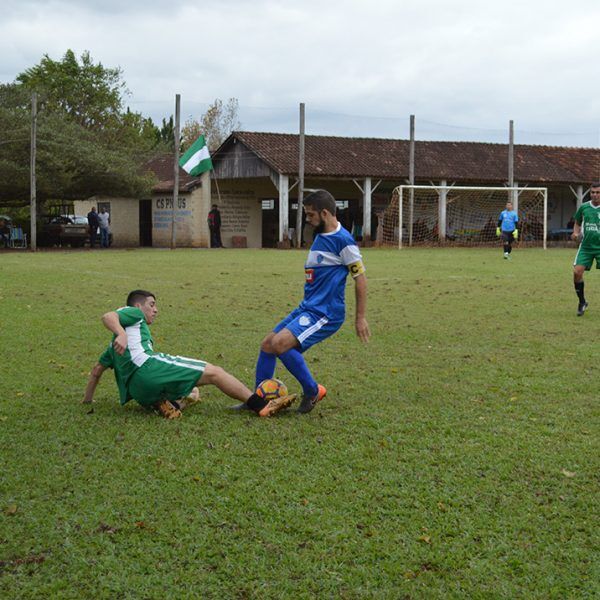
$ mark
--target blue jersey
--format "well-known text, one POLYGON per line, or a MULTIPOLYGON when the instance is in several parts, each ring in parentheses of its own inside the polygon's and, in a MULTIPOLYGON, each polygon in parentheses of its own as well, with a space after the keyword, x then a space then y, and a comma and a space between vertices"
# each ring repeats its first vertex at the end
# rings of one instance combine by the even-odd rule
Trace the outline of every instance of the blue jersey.
POLYGON ((515 210, 509 211, 505 209, 501 212, 500 216, 501 224, 501 230, 505 232, 512 232, 516 229, 518 221, 518 216, 515 210))
POLYGON ((305 280, 304 298, 300 305, 301 310, 309 310, 324 315, 330 320, 343 320, 345 316, 345 288, 346 278, 349 272, 355 277, 363 273, 364 269, 360 252, 353 237, 348 231, 339 224, 334 232, 323 234, 318 234, 313 241, 305 266, 305 280))

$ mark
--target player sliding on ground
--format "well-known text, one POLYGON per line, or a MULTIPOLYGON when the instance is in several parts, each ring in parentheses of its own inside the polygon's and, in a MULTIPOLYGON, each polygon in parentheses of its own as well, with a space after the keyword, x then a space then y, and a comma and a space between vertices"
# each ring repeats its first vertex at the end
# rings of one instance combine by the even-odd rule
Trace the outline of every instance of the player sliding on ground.
POLYGON ((256 384, 273 377, 278 357, 286 368, 301 383, 303 394, 298 413, 309 413, 326 395, 326 388, 315 381, 303 357, 303 353, 315 344, 324 340, 335 333, 343 324, 345 317, 345 286, 348 272, 355 281, 356 308, 355 325, 356 333, 364 343, 371 337, 366 317, 367 282, 361 255, 354 239, 336 219, 336 203, 334 197, 326 190, 319 190, 307 196, 303 202, 307 222, 314 227, 315 237, 305 264, 305 279, 304 298, 298 307, 286 317, 263 339, 256 367, 256 384))
POLYGON ((577 312, 577 316, 582 316, 589 305, 585 299, 583 275, 586 270, 590 270, 595 258, 596 268, 600 268, 599 262, 600 256, 600 182, 591 185, 590 192, 591 200, 582 204, 577 210, 574 216, 574 225, 572 239, 581 243, 575 258, 573 274, 575 290, 579 300, 577 312))
POLYGON ((504 254, 503 255, 504 259, 509 259, 512 251, 512 242, 518 240, 518 216, 517 212, 513 210, 513 206, 510 201, 506 203, 506 208, 500 214, 495 235, 502 238, 504 254))
POLYGON ((229 397, 245 402, 246 406, 262 417, 271 416, 283 408, 289 407, 295 398, 293 394, 267 401, 249 390, 244 384, 221 368, 204 361, 155 352, 149 327, 156 318, 158 311, 155 294, 144 290, 134 290, 128 294, 127 306, 103 315, 102 324, 113 333, 113 339, 91 371, 83 402, 91 403, 100 378, 106 369, 113 368, 120 395, 120 404, 124 404, 133 398, 143 406, 155 408, 162 415, 170 419, 181 416, 181 408, 200 399, 198 386, 214 385, 229 397))

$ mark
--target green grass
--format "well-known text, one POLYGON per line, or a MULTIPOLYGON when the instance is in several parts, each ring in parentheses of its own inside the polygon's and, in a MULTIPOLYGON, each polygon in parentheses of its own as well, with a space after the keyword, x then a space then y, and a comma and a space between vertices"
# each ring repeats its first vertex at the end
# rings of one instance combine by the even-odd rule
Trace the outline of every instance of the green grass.
MULTIPOLYGON (((140 286, 156 292, 161 312, 153 328, 157 350, 202 358, 220 365, 251 385, 258 344, 265 333, 301 299, 305 252, 156 250, 0 254, 0 466, 0 596, 8 598, 544 598, 590 598, 600 596, 598 505, 599 445, 597 335, 600 325, 600 280, 594 271, 586 276, 589 313, 578 319, 571 279, 572 250, 515 250, 513 261, 502 261, 500 249, 365 250, 369 281, 368 317, 374 337, 363 347, 353 333, 353 285, 348 286, 349 318, 340 333, 307 353, 308 364, 330 392, 325 401, 306 417, 291 411, 268 420, 226 412, 232 402, 214 389, 204 388, 204 403, 191 408, 179 422, 166 422, 131 403, 121 409, 111 373, 102 380, 93 409, 80 404, 88 372, 109 338, 98 317, 104 312, 122 305, 127 291, 140 286)), ((281 369, 277 373, 295 390, 296 382, 281 369)))

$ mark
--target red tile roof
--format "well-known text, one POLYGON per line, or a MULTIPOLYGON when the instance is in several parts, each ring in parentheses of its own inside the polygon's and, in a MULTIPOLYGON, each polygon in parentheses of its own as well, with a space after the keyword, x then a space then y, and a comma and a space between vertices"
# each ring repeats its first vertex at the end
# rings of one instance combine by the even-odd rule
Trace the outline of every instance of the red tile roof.
MULTIPOLYGON (((305 139, 305 175, 309 177, 338 177, 342 178, 367 177, 401 180, 408 178, 409 160, 409 140, 365 138, 351 138, 307 135, 305 139)), ((508 144, 456 142, 416 141, 415 146, 415 177, 420 180, 426 179, 484 183, 505 182, 508 176, 508 144)), ((600 178, 600 150, 593 148, 576 148, 523 145, 514 145, 514 178, 520 183, 587 183, 600 178)), ((213 155, 215 165, 226 153, 232 140, 236 138, 274 170, 289 175, 298 173, 299 136, 295 134, 283 134, 239 131, 232 134, 213 155)))
MULTIPOLYGON (((144 164, 143 171, 152 173, 158 178, 158 183, 153 186, 152 191, 155 193, 165 193, 173 191, 174 177, 174 154, 164 154, 156 156, 144 164)), ((183 169, 179 168, 179 192, 187 192, 200 184, 200 178, 188 175, 183 169)))

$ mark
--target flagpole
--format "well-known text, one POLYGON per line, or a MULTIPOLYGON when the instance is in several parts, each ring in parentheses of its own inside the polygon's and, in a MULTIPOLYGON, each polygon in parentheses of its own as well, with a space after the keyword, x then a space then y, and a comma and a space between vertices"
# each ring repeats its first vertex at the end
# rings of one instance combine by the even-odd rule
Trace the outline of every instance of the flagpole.
POLYGON ((179 188, 179 162, 180 140, 180 94, 176 94, 175 117, 174 144, 174 174, 173 195, 173 199, 171 217, 171 249, 175 249, 176 245, 175 224, 175 209, 177 204, 179 188))

